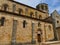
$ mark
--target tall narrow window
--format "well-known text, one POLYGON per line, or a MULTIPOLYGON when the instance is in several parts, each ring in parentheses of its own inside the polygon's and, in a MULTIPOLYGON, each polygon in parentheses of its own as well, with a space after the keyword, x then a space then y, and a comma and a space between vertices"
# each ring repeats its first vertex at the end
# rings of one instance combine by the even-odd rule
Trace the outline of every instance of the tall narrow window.
POLYGON ((41 25, 39 21, 38 23, 38 27, 42 26, 41 25))
POLYGON ((39 19, 43 18, 41 17, 43 16, 39 15, 39 19))
POLYGON ((25 15, 29 14, 28 13, 28 8, 25 8, 25 15))
POLYGON ((48 28, 49 26, 49 30, 51 30, 51 26, 49 24, 48 28))
POLYGON ((38 41, 39 42, 41 42, 41 37, 40 36, 42 35, 38 34, 37 33, 38 41))
POLYGON ((3 4, 4 11, 7 11, 8 7, 8 5, 7 4, 3 4))
POLYGON ((25 28, 27 23, 24 19, 23 24, 23 28, 25 28))
POLYGON ((44 10, 44 5, 41 5, 41 9, 44 10))
POLYGON ((33 15, 33 12, 30 12, 30 17, 34 16, 33 15))
POLYGON ((13 12, 15 12, 16 8, 16 6, 17 5, 13 4, 13 12))
POLYGON ((35 15, 37 19, 37 12, 35 12, 35 15))
POLYGON ((2 17, 0 20, 1 23, 0 24, 2 26, 4 26, 5 17, 2 17))
POLYGON ((19 14, 22 14, 23 12, 23 11, 20 7, 19 9, 19 14))
POLYGON ((45 6, 45 10, 48 10, 48 8, 49 7, 45 6))

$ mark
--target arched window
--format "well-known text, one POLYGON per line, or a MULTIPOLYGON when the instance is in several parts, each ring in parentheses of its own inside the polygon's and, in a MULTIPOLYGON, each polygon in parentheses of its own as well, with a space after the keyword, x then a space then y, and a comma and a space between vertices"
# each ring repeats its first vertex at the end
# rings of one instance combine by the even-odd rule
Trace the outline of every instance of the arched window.
POLYGON ((38 27, 42 26, 41 25, 39 21, 38 23, 38 27))
POLYGON ((48 8, 49 7, 45 6, 45 10, 48 10, 48 8))
POLYGON ((16 4, 13 4, 13 12, 17 11, 16 10, 16 4))
POLYGON ((30 12, 30 17, 34 16, 33 15, 33 12, 30 12))
POLYGON ((44 10, 44 5, 41 5, 41 9, 44 10))
POLYGON ((0 21, 0 25, 3 26, 4 25, 5 17, 1 17, 0 21))
POLYGON ((49 30, 51 30, 51 26, 49 24, 48 28, 49 26, 49 30))
POLYGON ((22 14, 23 12, 24 11, 20 8, 17 10, 19 10, 19 14, 22 14))
POLYGON ((8 7, 8 4, 3 4, 3 7, 4 11, 7 11, 8 7))
POLYGON ((41 33, 42 35, 42 31, 39 27, 37 31, 40 32, 41 32, 40 35, 41 33))
POLYGON ((23 28, 25 28, 27 23, 25 19, 23 22, 23 28))
POLYGON ((28 13, 28 8, 25 8, 25 15, 29 14, 28 13))
POLYGON ((39 19, 43 18, 41 17, 43 16, 39 15, 39 19))

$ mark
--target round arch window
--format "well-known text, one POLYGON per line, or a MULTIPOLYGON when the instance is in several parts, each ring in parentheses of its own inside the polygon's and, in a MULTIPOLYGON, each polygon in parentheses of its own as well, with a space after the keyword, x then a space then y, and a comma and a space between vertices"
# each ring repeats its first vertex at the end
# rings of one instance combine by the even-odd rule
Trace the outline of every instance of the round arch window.
POLYGON ((39 28, 37 31, 38 34, 42 34, 42 30, 39 28))

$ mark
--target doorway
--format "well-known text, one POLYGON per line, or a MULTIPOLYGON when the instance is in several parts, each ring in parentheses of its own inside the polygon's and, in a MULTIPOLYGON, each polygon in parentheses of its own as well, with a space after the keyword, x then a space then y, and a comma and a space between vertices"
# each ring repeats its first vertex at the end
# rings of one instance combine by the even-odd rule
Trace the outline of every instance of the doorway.
POLYGON ((38 42, 42 42, 42 33, 41 29, 38 29, 37 34, 37 40, 38 42))

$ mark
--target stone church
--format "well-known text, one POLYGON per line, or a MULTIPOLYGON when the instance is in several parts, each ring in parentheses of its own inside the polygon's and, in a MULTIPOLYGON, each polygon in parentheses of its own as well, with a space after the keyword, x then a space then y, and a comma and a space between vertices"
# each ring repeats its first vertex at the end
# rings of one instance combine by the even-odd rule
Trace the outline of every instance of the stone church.
POLYGON ((53 22, 43 20, 48 17, 49 17, 49 15, 48 4, 44 3, 41 3, 36 6, 36 8, 31 7, 27 5, 21 3, 13 0, 0 0, 0 45, 18 45, 29 44, 27 45, 32 44, 36 44, 37 45, 42 42, 48 42, 53 40, 54 38, 54 29, 52 23, 53 22))

